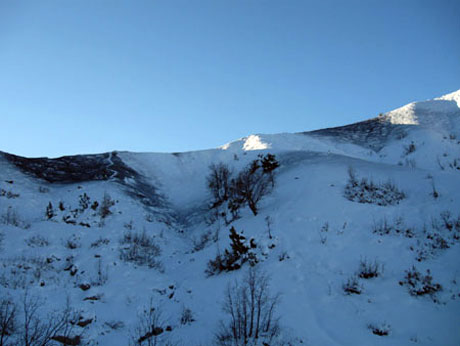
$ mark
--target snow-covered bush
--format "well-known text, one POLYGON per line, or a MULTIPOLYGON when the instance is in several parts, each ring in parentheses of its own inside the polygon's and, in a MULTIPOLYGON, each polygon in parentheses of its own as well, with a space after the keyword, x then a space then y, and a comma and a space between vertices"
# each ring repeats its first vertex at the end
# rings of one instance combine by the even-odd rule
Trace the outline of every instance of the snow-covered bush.
POLYGON ((429 269, 427 271, 425 275, 418 271, 416 267, 412 266, 413 267, 406 271, 406 274, 403 280, 398 283, 402 286, 406 286, 408 290, 410 295, 414 296, 418 296, 429 295, 434 302, 438 302, 436 297, 436 293, 442 290, 442 286, 438 283, 433 283, 433 278, 429 269))
POLYGON ((354 170, 350 167, 348 171, 349 178, 344 191, 344 197, 351 201, 354 201, 360 203, 365 203, 374 204, 382 206, 393 205, 397 204, 406 197, 404 192, 400 191, 393 182, 389 181, 382 183, 376 183, 372 180, 368 180, 367 178, 358 179, 354 170))
POLYGON ((257 255, 254 250, 257 246, 253 238, 251 238, 248 243, 245 236, 237 232, 233 226, 230 230, 231 250, 225 249, 224 254, 217 254, 216 258, 209 261, 206 271, 205 271, 209 276, 220 273, 224 271, 231 271, 239 269, 244 263, 249 262, 251 266, 255 265, 258 261, 257 255))
POLYGON ((348 278, 346 282, 342 285, 342 287, 345 293, 349 295, 352 294, 361 294, 363 290, 363 286, 359 283, 359 279, 357 275, 352 275, 352 276, 348 278))
POLYGON ((184 325, 190 324, 195 321, 194 317, 193 316, 192 310, 184 306, 182 310, 180 321, 181 324, 184 325))
POLYGON ((25 240, 26 244, 31 247, 45 247, 49 245, 49 243, 48 239, 40 235, 34 235, 25 240))
POLYGON ((379 263, 376 259, 373 263, 365 259, 360 260, 360 265, 357 274, 360 278, 366 279, 375 278, 381 276, 383 272, 384 268, 383 264, 379 263))
POLYGON ((385 322, 377 324, 372 323, 370 324, 368 324, 368 329, 370 329, 371 330, 373 334, 380 336, 387 336, 389 335, 391 330, 391 326, 385 322))
POLYGON ((12 192, 13 191, 7 191, 3 189, 0 189, 0 197, 5 197, 9 199, 19 198, 20 194, 12 192))
POLYGON ((242 282, 237 282, 228 285, 225 294, 223 309, 227 317, 227 321, 221 321, 220 327, 217 331, 214 344, 219 346, 252 345, 272 345, 270 346, 282 345, 280 340, 281 330, 279 319, 276 312, 279 302, 279 295, 271 295, 269 288, 269 277, 255 267, 251 267, 242 282))
POLYGON ((79 198, 79 203, 80 211, 83 212, 90 206, 90 197, 85 193, 82 194, 84 195, 80 195, 79 198))
POLYGON ((97 248, 103 245, 107 245, 111 242, 110 241, 108 238, 103 238, 101 237, 92 243, 91 244, 91 248, 97 248))
POLYGON ((59 280, 57 272, 52 263, 44 257, 15 257, 11 258, 3 259, 0 268, 0 286, 11 289, 25 289, 40 282, 47 281, 55 282, 59 280))
POLYGON ((158 258, 161 253, 161 248, 157 245, 153 236, 149 236, 145 231, 141 233, 130 231, 124 233, 123 237, 120 241, 120 258, 125 261, 132 262, 139 265, 146 265, 152 268, 162 269, 161 263, 158 258))
POLYGON ((77 236, 75 235, 73 235, 67 239, 64 245, 65 245, 66 248, 73 250, 78 248, 81 247, 81 244, 77 236))
POLYGON ((441 213, 439 218, 433 218, 430 227, 425 226, 422 233, 423 239, 418 239, 416 246, 411 248, 417 254, 416 258, 419 262, 436 256, 441 251, 449 248, 460 241, 460 215, 454 218, 448 210, 441 213))

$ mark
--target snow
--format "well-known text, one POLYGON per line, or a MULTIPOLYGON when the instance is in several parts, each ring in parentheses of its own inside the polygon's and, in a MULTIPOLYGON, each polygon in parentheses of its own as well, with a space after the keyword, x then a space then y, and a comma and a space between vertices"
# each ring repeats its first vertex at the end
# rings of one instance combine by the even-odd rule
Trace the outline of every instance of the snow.
POLYGON ((13 276, 10 271, 21 258, 55 258, 48 269, 43 269, 39 280, 31 273, 25 276, 34 283, 27 285, 29 292, 46 299, 42 314, 61 308, 68 296, 74 307, 82 311, 82 315, 95 318, 83 333, 83 337, 100 345, 128 345, 139 314, 151 298, 161 308, 165 322, 173 331, 162 334, 181 345, 213 345, 213 335, 220 320, 226 317, 221 308, 225 287, 246 273, 246 267, 233 272, 207 277, 205 271, 207 262, 229 246, 228 232, 231 226, 256 240, 261 250, 259 267, 271 275, 271 293, 281 292, 282 298, 278 310, 285 333, 292 341, 292 345, 337 346, 373 345, 430 345, 457 346, 460 342, 460 246, 458 242, 420 262, 416 260, 416 250, 425 237, 424 229, 431 229, 434 220, 446 209, 456 218, 460 212, 460 170, 453 164, 456 158, 460 159, 460 134, 459 91, 432 100, 412 103, 386 114, 389 123, 402 127, 406 133, 405 137, 385 139, 382 149, 376 152, 343 139, 302 134, 251 135, 216 149, 172 154, 118 152, 123 162, 141 174, 164 195, 168 203, 164 211, 150 209, 127 193, 113 176, 107 181, 72 184, 50 184, 25 175, 0 156, 0 189, 20 194, 17 198, 0 197, 0 218, 11 207, 30 228, 23 228, 0 223, 0 232, 4 237, 0 252, 0 296, 10 296, 20 302, 24 290, 10 286, 24 277, 17 269, 13 276), (210 196, 206 188, 206 177, 212 163, 224 162, 236 173, 259 154, 274 153, 280 162, 274 191, 261 201, 259 214, 255 217, 247 207, 242 210, 241 218, 226 226, 222 220, 212 223, 206 221, 210 196), (378 183, 390 180, 407 195, 399 204, 386 206, 353 202, 343 196, 350 166, 357 174, 378 183), (119 256, 119 239, 130 229, 153 236, 162 252, 159 258, 164 269, 152 268, 122 261, 119 256), (436 303, 426 296, 414 297, 399 282, 413 264, 422 272, 430 268, 434 280, 443 286, 436 303), (376 259, 385 266, 382 277, 360 281, 364 288, 362 295, 345 295, 341 286, 358 268, 362 258, 376 259), (100 203, 106 192, 116 202, 110 215, 101 222, 100 216, 89 208, 76 216, 77 225, 66 224, 61 218, 79 205, 78 200, 83 193, 100 203), (376 224, 384 219, 393 224, 399 218, 404 218, 404 224, 414 229, 414 239, 398 234, 379 235, 372 232, 376 224), (95 281, 99 258, 108 274, 107 282, 83 292, 78 286, 82 283, 95 281), (209 241, 201 251, 194 251, 194 245, 202 234, 220 234, 217 242, 209 241), (182 307, 191 308, 195 321, 188 326, 179 323, 182 307), (390 324, 389 336, 376 336, 368 328, 369 324, 379 325, 390 324), (29 239, 37 234, 47 239, 50 245, 42 247, 26 245, 29 239), (46 220, 44 211, 50 201, 58 214, 51 220, 46 220), (79 269, 75 277, 63 270, 71 262, 79 269), (76 239, 79 247, 70 250, 65 245, 69 238, 76 239), (265 219, 270 216, 273 239, 269 239, 265 219), (107 323, 122 321, 124 326, 114 330, 107 323), (108 245, 91 246, 100 239, 108 239, 108 245), (63 212, 56 210, 61 199, 67 209, 63 212), (82 299, 100 294, 100 300, 90 301, 82 299), (434 185, 439 194, 438 199, 432 196, 434 185), (415 151, 408 152, 410 143, 415 143, 415 151), (330 230, 320 232, 327 221, 330 230), (88 223, 91 227, 79 226, 79 222, 88 223))

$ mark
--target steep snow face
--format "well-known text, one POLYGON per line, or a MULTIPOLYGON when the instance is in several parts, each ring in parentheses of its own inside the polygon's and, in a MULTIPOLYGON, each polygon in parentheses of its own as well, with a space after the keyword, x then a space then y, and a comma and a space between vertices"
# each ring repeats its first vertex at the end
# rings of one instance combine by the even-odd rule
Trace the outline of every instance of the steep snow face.
MULTIPOLYGON (((318 134, 253 135, 230 143, 218 149, 172 154, 119 152, 115 155, 104 154, 102 162, 82 161, 115 172, 106 179, 87 181, 49 183, 24 174, 0 154, 0 297, 10 297, 20 305, 25 291, 47 301, 39 310, 44 319, 49 312, 62 309, 67 298, 89 324, 85 329, 75 326, 74 333, 83 333, 84 340, 103 346, 125 346, 133 342, 132 333, 139 325, 138 316, 151 301, 162 310, 162 327, 171 326, 160 335, 158 344, 166 345, 166 338, 179 346, 214 345, 213 336, 221 321, 228 318, 221 308, 227 284, 242 279, 248 268, 209 277, 205 274, 208 262, 230 247, 229 230, 231 226, 256 243, 257 267, 270 274, 270 291, 282 297, 277 308, 284 333, 292 346, 344 346, 367 345, 394 346, 458 346, 460 341, 460 265, 460 139, 457 92, 431 101, 413 103, 387 114, 389 121, 384 117, 318 134), (259 202, 259 215, 254 216, 246 205, 242 207, 240 218, 228 224, 209 210, 210 193, 205 186, 210 164, 223 162, 236 174, 259 154, 273 153, 280 162, 274 190, 259 202), (359 203, 346 197, 349 167, 353 167, 358 177, 374 182, 372 186, 396 186, 406 196, 394 204, 359 203), (122 257, 130 248, 124 236, 127 232, 144 233, 162 250, 155 258, 161 265, 151 267, 122 257), (405 277, 413 264, 424 276, 429 269, 433 282, 442 285, 442 291, 411 296, 405 277), (342 286, 359 273, 361 260, 376 261, 382 266, 382 274, 372 279, 356 278, 362 294, 346 294, 342 286), (166 209, 178 218, 166 218, 132 192, 159 193, 164 197, 166 209), (102 219, 99 208, 107 193, 112 200, 111 213, 102 219), (375 335, 368 325, 388 327, 389 336, 375 335), (185 307, 192 312, 193 321, 182 323, 181 316, 185 307), (44 212, 51 201, 54 213, 49 220, 44 212), (130 180, 137 180, 155 189, 142 189, 130 180), (374 151, 365 144, 371 140, 382 147, 374 151), (83 283, 92 286, 84 292, 80 287, 83 283), (127 186, 138 187, 128 194, 127 186), (91 200, 85 207, 84 194, 91 200), (459 168, 454 165, 458 156, 459 168)), ((146 249, 137 249, 132 255, 143 255, 146 249)))
POLYGON ((458 90, 440 97, 435 99, 436 101, 437 99, 444 100, 453 101, 457 103, 458 108, 460 108, 460 90, 458 90))
POLYGON ((417 125, 434 128, 445 129, 450 126, 450 117, 455 116, 460 117, 460 90, 432 100, 411 103, 407 105, 387 113, 386 116, 391 124, 402 125, 417 125))

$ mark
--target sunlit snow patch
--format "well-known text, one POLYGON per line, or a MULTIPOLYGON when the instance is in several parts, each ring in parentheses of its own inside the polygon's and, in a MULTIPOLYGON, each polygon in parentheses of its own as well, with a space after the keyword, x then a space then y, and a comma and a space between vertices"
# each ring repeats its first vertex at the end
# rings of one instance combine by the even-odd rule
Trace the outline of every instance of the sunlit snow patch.
POLYGON ((244 143, 243 148, 243 150, 247 151, 256 150, 261 150, 270 148, 270 144, 262 142, 260 136, 256 135, 251 135, 249 136, 248 136, 244 143))

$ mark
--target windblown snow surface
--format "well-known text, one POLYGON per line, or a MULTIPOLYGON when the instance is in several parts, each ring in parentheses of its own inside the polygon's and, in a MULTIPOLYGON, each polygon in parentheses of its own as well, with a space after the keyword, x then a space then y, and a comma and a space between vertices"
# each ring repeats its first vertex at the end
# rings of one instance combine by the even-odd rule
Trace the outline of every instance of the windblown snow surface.
POLYGON ((208 277, 205 273, 207 262, 229 246, 229 228, 233 227, 258 243, 259 268, 270 275, 270 292, 282 294, 277 311, 285 338, 293 345, 332 346, 381 345, 411 345, 460 346, 460 246, 452 231, 444 228, 443 214, 455 221, 460 214, 460 91, 432 100, 412 103, 364 122, 341 127, 296 134, 252 135, 215 149, 171 154, 118 152, 96 156, 68 157, 61 161, 40 159, 33 161, 4 154, 0 155, 0 230, 2 240, 0 254, 0 295, 21 303, 24 293, 42 298, 41 315, 63 308, 67 299, 91 324, 75 330, 87 343, 96 345, 129 345, 139 315, 150 300, 161 309, 163 324, 172 328, 162 333, 161 345, 168 339, 178 345, 215 345, 213 338, 221 320, 228 319, 222 307, 226 285, 246 274, 248 263, 239 270, 208 277), (210 223, 208 206, 212 197, 205 186, 210 164, 223 162, 237 172, 260 154, 273 153, 280 162, 274 190, 260 202, 260 213, 255 217, 247 207, 242 210, 240 218, 228 226, 221 220, 210 223), (343 196, 350 166, 358 176, 378 183, 390 180, 407 196, 397 204, 384 206, 352 201, 343 196), (157 269, 120 260, 120 240, 129 230, 154 236, 161 252, 157 269), (435 295, 410 295, 407 285, 401 285, 407 270, 414 266, 424 275, 429 268, 433 281, 443 286, 435 295), (385 268, 378 278, 359 279, 362 294, 345 294, 343 284, 356 273, 362 259, 376 260, 385 268), (85 194, 100 204, 105 193, 115 202, 109 215, 103 219, 90 207, 80 212, 70 212, 79 208, 79 196, 85 194), (450 243, 442 248, 431 249, 426 236, 437 224, 450 243), (384 222, 413 230, 410 237, 392 230, 386 234, 373 233, 384 222), (194 321, 187 324, 179 323, 183 308, 191 309, 194 321), (387 326, 390 334, 384 336, 374 335, 368 325, 387 326), (50 221, 45 216, 45 210, 50 201, 56 213, 50 221), (205 233, 213 236, 201 248, 196 246, 205 233), (272 240, 268 237, 266 217, 271 219, 272 240), (98 278, 98 268, 102 268, 105 280, 98 278), (89 290, 81 290, 80 284, 90 284, 89 290), (422 260, 418 255, 423 248, 427 254, 422 260), (96 167, 92 173, 85 164, 96 167), (58 209, 60 201, 65 210, 58 209))

